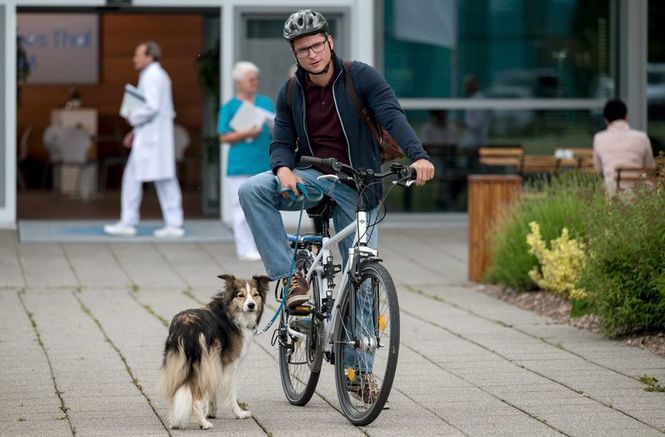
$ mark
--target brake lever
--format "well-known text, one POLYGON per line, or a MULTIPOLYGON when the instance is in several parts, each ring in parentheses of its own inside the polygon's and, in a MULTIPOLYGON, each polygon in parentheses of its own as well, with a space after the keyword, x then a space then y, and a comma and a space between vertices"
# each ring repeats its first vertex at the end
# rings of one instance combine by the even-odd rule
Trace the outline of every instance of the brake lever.
POLYGON ((338 182, 340 179, 338 175, 332 174, 326 174, 317 177, 317 180, 330 179, 336 182, 338 182))
POLYGON ((399 180, 391 182, 394 185, 398 185, 403 186, 407 188, 416 183, 416 181, 414 180, 402 181, 404 180, 399 180))

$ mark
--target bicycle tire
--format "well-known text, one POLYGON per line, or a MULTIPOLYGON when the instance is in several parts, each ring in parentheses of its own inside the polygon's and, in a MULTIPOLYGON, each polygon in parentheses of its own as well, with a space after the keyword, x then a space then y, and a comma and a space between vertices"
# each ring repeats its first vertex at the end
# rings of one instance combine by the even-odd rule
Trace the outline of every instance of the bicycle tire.
MULTIPOLYGON (((316 388, 320 375, 323 353, 323 349, 321 340, 322 324, 316 314, 320 312, 319 286, 315 273, 311 277, 310 288, 311 293, 310 302, 314 307, 314 311, 309 315, 304 317, 296 316, 289 316, 285 311, 280 320, 280 332, 284 332, 285 323, 290 323, 293 327, 297 320, 304 321, 309 320, 309 329, 305 328, 307 337, 305 343, 295 337, 285 334, 286 338, 279 339, 279 358, 280 376, 284 393, 288 401, 293 405, 304 406, 309 402, 316 388), (298 351, 297 355, 291 351, 298 351)), ((304 276, 311 266, 312 258, 308 251, 300 250, 296 256, 295 268, 304 276)))
MULTIPOLYGON (((356 324, 356 343, 352 346, 348 344, 352 327, 349 322, 351 307, 349 303, 351 293, 347 292, 340 303, 334 335, 336 389, 342 411, 349 421, 358 427, 372 423, 380 414, 388 398, 393 382, 398 360, 400 327, 399 316, 399 305, 394 283, 387 269, 378 262, 370 262, 361 268, 361 281, 355 292, 364 294, 357 298, 356 311, 364 305, 371 305, 371 323, 363 319, 356 324), (367 296, 368 292, 364 283, 371 287, 371 303, 367 296), (376 393, 370 380, 375 380, 376 393), (372 347, 372 338, 375 343, 372 347)), ((367 319, 366 313, 363 317, 362 312, 359 317, 367 319)))

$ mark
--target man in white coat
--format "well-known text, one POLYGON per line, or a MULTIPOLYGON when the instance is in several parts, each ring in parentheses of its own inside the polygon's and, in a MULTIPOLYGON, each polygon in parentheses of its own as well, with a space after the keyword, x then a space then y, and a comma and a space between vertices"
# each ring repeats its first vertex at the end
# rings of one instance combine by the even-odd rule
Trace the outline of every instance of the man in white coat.
POLYGON ((142 198, 142 182, 153 182, 158 196, 165 223, 164 227, 155 231, 154 235, 158 237, 180 237, 184 235, 183 223, 182 196, 176 175, 173 121, 175 115, 173 104, 170 78, 160 64, 161 50, 156 43, 149 41, 137 46, 133 59, 134 68, 140 72, 138 88, 145 99, 145 103, 141 108, 129 113, 127 119, 134 129, 124 138, 124 146, 132 149, 123 174, 121 201, 121 221, 104 227, 105 232, 112 235, 131 236, 136 235, 136 226, 140 220, 139 211, 142 198))

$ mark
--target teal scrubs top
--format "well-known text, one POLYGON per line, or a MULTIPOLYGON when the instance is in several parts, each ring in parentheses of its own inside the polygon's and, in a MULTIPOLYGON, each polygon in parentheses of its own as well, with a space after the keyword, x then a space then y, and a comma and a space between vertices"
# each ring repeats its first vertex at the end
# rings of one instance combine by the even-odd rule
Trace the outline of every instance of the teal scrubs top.
MULTIPOLYGON (((231 144, 230 151, 228 157, 227 176, 254 175, 266 171, 270 169, 269 152, 271 137, 267 123, 264 123, 261 132, 252 140, 248 142, 244 140, 231 144)), ((219 135, 227 134, 234 131, 229 124, 235 114, 243 102, 239 99, 235 97, 222 106, 219 113, 217 131, 219 135)), ((275 113, 275 111, 272 101, 268 97, 261 95, 256 95, 255 100, 255 106, 275 113)))

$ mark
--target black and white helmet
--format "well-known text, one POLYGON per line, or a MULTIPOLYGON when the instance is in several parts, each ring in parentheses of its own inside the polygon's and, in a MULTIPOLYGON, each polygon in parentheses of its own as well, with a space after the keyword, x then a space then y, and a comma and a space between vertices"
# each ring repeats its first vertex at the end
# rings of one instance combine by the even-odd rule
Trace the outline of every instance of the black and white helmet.
POLYGON ((328 33, 328 23, 324 16, 318 12, 310 9, 304 9, 291 14, 284 24, 283 36, 287 41, 291 42, 298 38, 319 33, 328 33))

